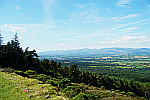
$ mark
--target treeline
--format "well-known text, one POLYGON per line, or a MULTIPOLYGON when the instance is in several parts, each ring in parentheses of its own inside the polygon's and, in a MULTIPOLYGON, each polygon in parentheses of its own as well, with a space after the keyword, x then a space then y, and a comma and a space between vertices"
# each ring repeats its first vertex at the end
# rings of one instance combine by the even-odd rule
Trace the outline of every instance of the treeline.
MULTIPOLYGON (((127 81, 119 79, 112 78, 100 75, 96 75, 92 74, 87 71, 79 71, 78 66, 76 65, 66 66, 62 67, 60 63, 55 62, 57 61, 45 59, 41 61, 39 59, 37 54, 35 50, 31 51, 28 50, 28 46, 25 50, 24 52, 20 46, 20 44, 17 38, 17 33, 14 40, 12 40, 5 45, 1 45, 0 48, 0 66, 5 67, 11 67, 12 69, 24 71, 28 70, 32 70, 37 73, 40 74, 44 74, 46 75, 42 77, 46 77, 48 76, 59 79, 70 78, 68 79, 72 82, 79 83, 83 83, 94 86, 101 87, 111 90, 111 89, 123 91, 127 93, 128 92, 132 92, 139 96, 148 97, 150 96, 150 87, 145 87, 139 83, 134 82, 133 80, 127 81)), ((47 81, 48 79, 44 80, 43 79, 43 83, 47 81)))
POLYGON ((88 72, 95 73, 99 73, 101 75, 108 76, 112 76, 120 78, 129 79, 129 80, 133 79, 134 81, 138 81, 142 83, 149 82, 150 84, 150 72, 149 74, 150 68, 114 68, 106 67, 108 68, 104 67, 92 67, 86 70, 90 71, 88 72))

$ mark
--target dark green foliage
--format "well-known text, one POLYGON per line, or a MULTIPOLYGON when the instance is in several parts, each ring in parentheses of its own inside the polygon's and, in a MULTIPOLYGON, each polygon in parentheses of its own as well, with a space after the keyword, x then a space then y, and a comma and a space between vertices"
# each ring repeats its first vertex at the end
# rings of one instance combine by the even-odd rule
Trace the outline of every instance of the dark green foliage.
POLYGON ((75 100, 88 100, 87 94, 83 93, 80 93, 71 99, 75 100))
POLYGON ((72 98, 78 94, 82 91, 81 88, 82 87, 74 86, 68 86, 61 92, 65 93, 65 96, 69 96, 67 97, 72 98))
POLYGON ((44 83, 48 84, 52 84, 50 85, 56 86, 56 83, 52 80, 48 80, 44 83))
POLYGON ((34 77, 37 79, 43 82, 43 83, 46 82, 47 78, 48 79, 50 78, 46 75, 42 74, 38 74, 37 77, 34 77))
POLYGON ((62 92, 64 93, 68 91, 73 90, 77 87, 75 86, 67 86, 62 92))
POLYGON ((90 93, 80 93, 71 99, 76 100, 98 100, 102 97, 98 94, 94 94, 89 92, 90 93))
POLYGON ((57 83, 59 83, 59 87, 64 88, 68 85, 71 85, 71 83, 69 79, 68 78, 64 78, 57 83))
POLYGON ((37 72, 31 70, 27 70, 23 73, 25 73, 29 75, 33 75, 37 72))

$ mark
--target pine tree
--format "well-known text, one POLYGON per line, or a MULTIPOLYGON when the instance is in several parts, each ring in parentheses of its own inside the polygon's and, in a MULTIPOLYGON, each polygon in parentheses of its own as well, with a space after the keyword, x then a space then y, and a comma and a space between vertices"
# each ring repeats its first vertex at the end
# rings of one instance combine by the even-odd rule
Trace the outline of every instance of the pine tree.
POLYGON ((3 37, 1 35, 1 30, 0 33, 0 48, 3 41, 2 39, 3 37))
POLYGON ((3 40, 2 39, 3 37, 1 35, 1 30, 0 33, 0 66, 2 63, 2 44, 3 40))

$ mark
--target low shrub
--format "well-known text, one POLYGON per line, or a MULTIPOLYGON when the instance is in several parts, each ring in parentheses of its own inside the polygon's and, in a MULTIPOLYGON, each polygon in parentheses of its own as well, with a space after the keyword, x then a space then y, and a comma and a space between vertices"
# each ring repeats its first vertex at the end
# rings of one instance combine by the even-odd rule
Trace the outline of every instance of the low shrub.
POLYGON ((84 85, 86 84, 82 82, 81 84, 84 85))
POLYGON ((54 86, 56 85, 54 81, 52 80, 48 80, 44 83, 49 84, 50 84, 54 86))
POLYGON ((24 77, 28 77, 30 76, 22 71, 15 70, 14 72, 19 75, 23 76, 24 77))
POLYGON ((36 75, 30 75, 29 78, 36 78, 38 76, 36 75))
POLYGON ((88 100, 87 94, 83 93, 80 93, 71 99, 75 100, 88 100))
POLYGON ((114 91, 114 89, 111 89, 111 91, 114 91))
POLYGON ((134 97, 135 95, 135 93, 131 92, 127 92, 126 95, 134 97))
POLYGON ((43 74, 39 74, 39 75, 36 76, 38 77, 34 77, 37 79, 43 82, 43 83, 47 81, 48 78, 49 80, 49 77, 48 76, 43 74))
POLYGON ((1 72, 5 72, 5 70, 3 69, 1 69, 1 72))
POLYGON ((123 91, 119 93, 124 94, 125 94, 125 91, 123 91))
POLYGON ((80 87, 76 86, 68 86, 61 92, 66 93, 64 94, 70 98, 72 98, 80 93, 81 91, 80 87))
POLYGON ((101 86, 102 90, 103 89, 107 88, 105 86, 101 86))
POLYGON ((116 93, 119 93, 119 90, 115 90, 116 93))
POLYGON ((35 75, 36 72, 31 70, 27 70, 23 73, 30 75, 35 75))
POLYGON ((77 87, 75 86, 67 86, 62 92, 64 93, 68 91, 73 90, 77 87))

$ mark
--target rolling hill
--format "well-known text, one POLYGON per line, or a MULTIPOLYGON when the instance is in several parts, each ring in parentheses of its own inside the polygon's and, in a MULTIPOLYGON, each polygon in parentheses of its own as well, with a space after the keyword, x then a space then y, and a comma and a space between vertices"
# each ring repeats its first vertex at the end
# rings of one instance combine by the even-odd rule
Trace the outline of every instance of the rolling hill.
POLYGON ((122 48, 112 47, 114 48, 109 48, 95 49, 89 49, 87 48, 75 50, 58 50, 52 51, 38 52, 39 55, 80 55, 95 54, 150 54, 150 48, 122 48))

